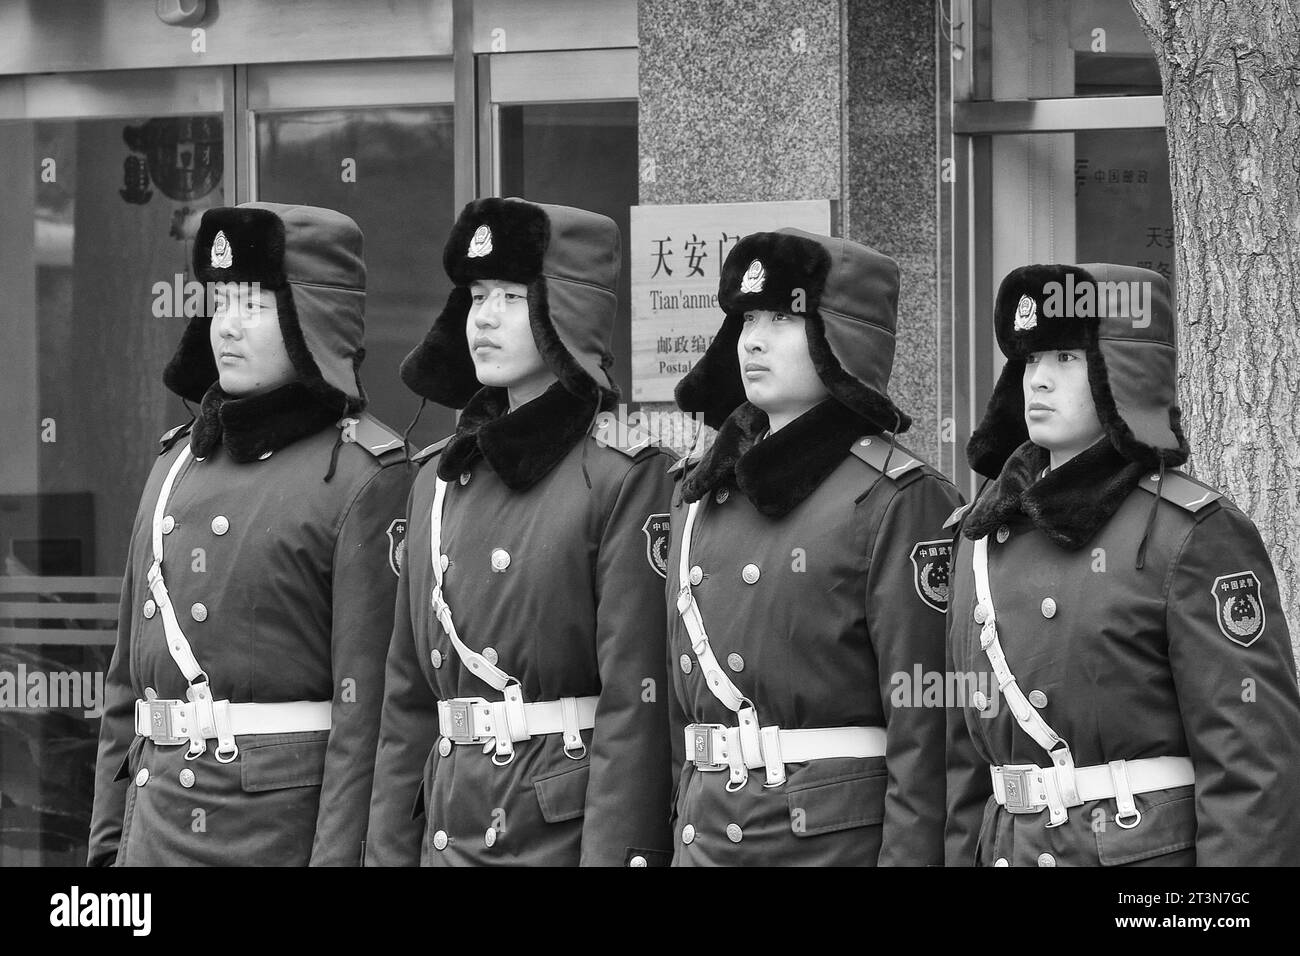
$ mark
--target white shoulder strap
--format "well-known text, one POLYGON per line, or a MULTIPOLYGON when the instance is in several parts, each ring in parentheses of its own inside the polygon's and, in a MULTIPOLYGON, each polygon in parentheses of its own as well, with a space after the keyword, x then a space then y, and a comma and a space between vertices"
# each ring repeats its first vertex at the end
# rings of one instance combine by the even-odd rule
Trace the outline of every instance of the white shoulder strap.
MULTIPOLYGON (((992 596, 988 571, 988 535, 975 540, 972 561, 977 599, 983 616, 980 644, 992 667, 1001 692, 1021 729, 1047 751, 1055 766, 1065 772, 1058 774, 1065 806, 1077 805, 1077 792, 1074 781, 1074 764, 1068 743, 1051 728, 1028 700, 1010 669, 999 639, 996 626, 996 611, 992 596)), ((1051 826, 1064 822, 1064 809, 1053 805, 1051 826)))
MULTIPOLYGON (((206 677, 181 629, 175 610, 170 600, 162 573, 163 541, 162 525, 165 510, 178 474, 190 458, 190 446, 186 444, 171 467, 160 490, 152 520, 152 541, 153 561, 147 576, 147 583, 158 610, 161 614, 168 650, 187 681, 192 683, 201 676, 206 677)), ((200 682, 206 686, 206 679, 200 682)))
POLYGON ((708 688, 721 703, 733 712, 739 712, 743 707, 752 705, 731 680, 719 663, 711 647, 698 606, 693 596, 689 576, 691 539, 693 528, 701 501, 695 501, 689 505, 683 530, 679 564, 679 589, 677 608, 688 633, 693 651, 704 674, 708 688))
POLYGON ((431 513, 431 560, 435 584, 431 598, 433 610, 462 662, 471 672, 498 691, 504 691, 509 684, 519 685, 517 680, 490 662, 481 654, 465 645, 458 635, 443 589, 445 572, 442 561, 441 535, 442 515, 448 483, 439 477, 436 481, 435 497, 431 513))

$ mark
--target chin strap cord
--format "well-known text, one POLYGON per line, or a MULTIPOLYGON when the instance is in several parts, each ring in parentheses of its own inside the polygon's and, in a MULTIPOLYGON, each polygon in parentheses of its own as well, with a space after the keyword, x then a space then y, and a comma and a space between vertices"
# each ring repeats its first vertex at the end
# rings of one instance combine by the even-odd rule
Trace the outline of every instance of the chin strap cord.
POLYGON ((1165 470, 1165 463, 1163 457, 1160 458, 1159 471, 1155 496, 1150 509, 1144 532, 1137 553, 1135 568, 1139 570, 1144 568, 1145 557, 1148 540, 1154 526, 1161 495, 1165 470))

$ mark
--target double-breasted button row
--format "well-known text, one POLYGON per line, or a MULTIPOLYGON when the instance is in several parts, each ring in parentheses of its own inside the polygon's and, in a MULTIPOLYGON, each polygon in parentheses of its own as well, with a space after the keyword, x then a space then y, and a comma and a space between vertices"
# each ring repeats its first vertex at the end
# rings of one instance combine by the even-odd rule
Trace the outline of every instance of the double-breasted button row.
MULTIPOLYGON (((748 563, 742 568, 741 577, 744 582, 751 585, 757 583, 761 576, 761 569, 755 563, 748 563)), ((690 568, 688 579, 692 586, 698 586, 705 576, 703 570, 698 564, 690 568)))
MULTIPOLYGON (((433 834, 433 845, 436 850, 441 851, 447 847, 449 840, 447 833, 443 830, 439 829, 433 834)), ((500 833, 495 827, 490 827, 485 830, 483 840, 485 847, 492 848, 499 839, 500 833)))
MULTIPOLYGON (((739 843, 743 841, 743 829, 737 824, 733 822, 728 824, 725 829, 725 833, 728 839, 734 843, 739 843)), ((682 828, 681 839, 683 844, 688 845, 692 844, 696 838, 697 834, 696 828, 691 824, 687 824, 682 828)))
MULTIPOLYGON (((219 536, 224 535, 229 531, 230 525, 229 519, 223 515, 217 515, 212 520, 210 525, 213 533, 219 536)), ((161 523, 161 529, 164 534, 171 534, 174 530, 176 526, 176 518, 172 515, 165 515, 161 523)))

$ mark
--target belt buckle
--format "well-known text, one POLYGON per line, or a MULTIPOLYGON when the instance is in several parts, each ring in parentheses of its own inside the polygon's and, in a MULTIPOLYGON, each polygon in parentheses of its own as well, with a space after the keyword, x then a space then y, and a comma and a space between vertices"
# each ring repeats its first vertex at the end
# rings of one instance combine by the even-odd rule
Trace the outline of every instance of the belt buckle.
POLYGON ((1041 812, 1045 805, 1033 803, 1030 791, 1030 776, 1042 773, 1042 768, 1031 764, 1022 765, 1004 765, 1001 769, 1004 797, 1004 808, 1011 814, 1027 814, 1041 812))
POLYGON ((443 734, 454 744, 467 744, 480 743, 484 739, 473 735, 473 716, 472 711, 474 704, 483 702, 479 699, 456 698, 444 702, 447 707, 447 719, 448 725, 443 734))
POLYGON ((723 724, 697 724, 690 725, 692 748, 692 755, 689 759, 693 762, 698 770, 707 771, 724 770, 727 766, 726 762, 719 762, 715 760, 714 747, 714 732, 722 733, 726 730, 723 724))
POLYGON ((154 699, 137 701, 137 733, 148 738, 157 745, 169 746, 189 742, 189 736, 177 736, 173 732, 171 705, 182 703, 178 700, 154 699))

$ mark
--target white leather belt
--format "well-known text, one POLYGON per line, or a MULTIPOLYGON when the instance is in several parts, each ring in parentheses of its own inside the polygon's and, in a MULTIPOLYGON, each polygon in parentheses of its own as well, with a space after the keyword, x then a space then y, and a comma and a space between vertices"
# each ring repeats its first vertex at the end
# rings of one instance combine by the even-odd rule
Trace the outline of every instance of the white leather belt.
POLYGON ((303 701, 272 703, 232 703, 226 700, 212 701, 184 701, 176 699, 137 700, 135 706, 135 733, 161 745, 172 745, 190 742, 197 736, 207 739, 217 739, 227 724, 231 736, 326 731, 331 728, 331 701, 303 701))
POLYGON ((562 734, 565 755, 575 760, 582 759, 587 752, 579 731, 594 728, 598 696, 561 698, 557 700, 525 703, 516 684, 505 688, 506 700, 493 702, 480 698, 454 698, 438 702, 439 733, 453 744, 488 744, 484 751, 497 749, 494 761, 511 753, 500 745, 546 735, 562 734))
POLYGON ((741 712, 742 722, 739 727, 727 727, 721 724, 689 724, 685 729, 686 758, 702 771, 731 770, 731 777, 727 789, 732 792, 745 784, 745 769, 766 768, 768 786, 778 786, 785 778, 784 765, 812 760, 844 757, 859 758, 886 756, 886 731, 879 727, 856 727, 793 729, 785 730, 774 726, 757 728, 747 719, 746 711, 741 712))
POLYGON ((1194 784, 1193 765, 1188 757, 1157 757, 1114 761, 1104 765, 1072 768, 1077 799, 1065 800, 1062 795, 1057 767, 1041 767, 1031 764, 990 766, 995 800, 1013 814, 1039 813, 1057 801, 1067 807, 1079 806, 1090 800, 1113 798, 1117 801, 1116 823, 1125 830, 1137 826, 1141 819, 1132 795, 1194 784))

